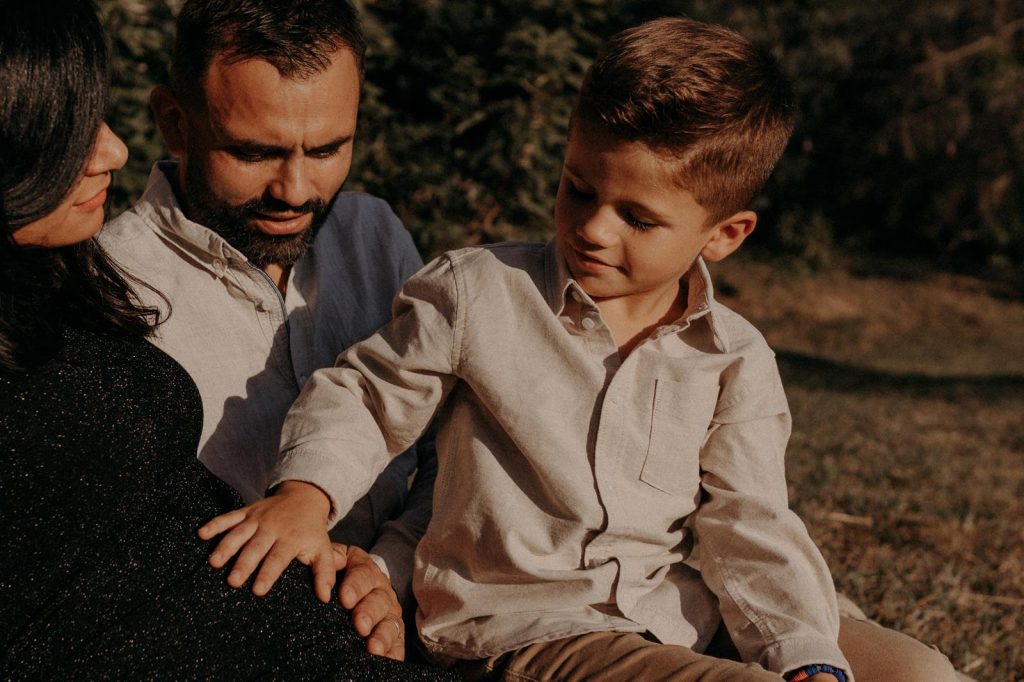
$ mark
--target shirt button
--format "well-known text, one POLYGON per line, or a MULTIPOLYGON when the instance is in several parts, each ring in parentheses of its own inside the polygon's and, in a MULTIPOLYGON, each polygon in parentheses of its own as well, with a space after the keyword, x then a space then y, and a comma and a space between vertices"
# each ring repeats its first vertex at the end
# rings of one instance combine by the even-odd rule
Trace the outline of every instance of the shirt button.
POLYGON ((213 261, 213 267, 215 271, 218 275, 223 275, 226 271, 226 264, 224 260, 218 258, 213 261))
POLYGON ((597 324, 595 320, 591 317, 584 317, 581 322, 581 325, 585 330, 590 331, 594 329, 597 324))
POLYGON ((582 295, 576 290, 572 290, 570 294, 571 298, 578 303, 582 303, 583 299, 582 295))

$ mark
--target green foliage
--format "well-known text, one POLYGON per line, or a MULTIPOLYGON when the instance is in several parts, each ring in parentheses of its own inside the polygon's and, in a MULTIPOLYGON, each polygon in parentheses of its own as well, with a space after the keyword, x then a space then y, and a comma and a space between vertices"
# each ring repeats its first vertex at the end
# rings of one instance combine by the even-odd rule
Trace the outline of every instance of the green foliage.
MULTIPOLYGON (((362 0, 370 49, 356 161, 347 187, 370 191, 392 202, 427 255, 455 246, 514 238, 542 238, 551 233, 550 217, 572 96, 602 37, 655 16, 683 14, 732 26, 772 52, 794 82, 802 118, 788 153, 756 208, 762 213, 760 241, 817 265, 827 264, 830 248, 865 248, 1010 270, 1024 266, 1024 24, 1024 7, 1010 0, 880 3, 794 0, 719 2, 708 0, 491 0, 362 0)), ((165 80, 175 10, 182 0, 102 0, 115 43, 113 125, 133 150, 133 165, 118 179, 120 208, 141 192, 151 162, 165 153, 151 124, 146 99, 151 84, 165 80)))
POLYGON ((149 92, 155 84, 168 82, 169 55, 173 44, 174 18, 181 2, 171 4, 166 0, 99 0, 98 4, 106 20, 112 43, 111 78, 111 105, 108 119, 112 128, 126 143, 130 151, 129 161, 125 169, 117 174, 112 193, 112 213, 116 215, 130 206, 143 192, 152 163, 167 155, 152 119, 148 105, 149 92))

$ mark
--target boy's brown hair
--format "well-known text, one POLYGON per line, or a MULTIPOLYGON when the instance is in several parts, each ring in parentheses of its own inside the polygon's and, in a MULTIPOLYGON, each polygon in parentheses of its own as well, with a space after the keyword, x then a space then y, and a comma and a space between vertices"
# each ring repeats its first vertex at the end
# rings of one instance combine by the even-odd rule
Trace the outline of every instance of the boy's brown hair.
POLYGON ((684 18, 661 18, 618 33, 604 44, 586 74, 573 111, 572 126, 582 123, 597 124, 621 140, 640 143, 678 164, 677 179, 709 213, 709 225, 745 208, 760 191, 785 148, 794 125, 795 111, 790 88, 772 58, 755 49, 744 37, 729 29, 684 18))

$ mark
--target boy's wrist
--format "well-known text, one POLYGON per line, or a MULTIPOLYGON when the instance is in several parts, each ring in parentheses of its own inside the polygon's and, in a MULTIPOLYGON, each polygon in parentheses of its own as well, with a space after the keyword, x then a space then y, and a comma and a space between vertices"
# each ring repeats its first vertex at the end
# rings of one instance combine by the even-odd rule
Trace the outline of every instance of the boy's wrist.
POLYGON ((297 480, 288 480, 281 483, 273 489, 272 494, 279 496, 299 496, 305 499, 304 503, 309 505, 321 512, 325 520, 329 517, 331 510, 331 501, 326 492, 314 484, 297 480))

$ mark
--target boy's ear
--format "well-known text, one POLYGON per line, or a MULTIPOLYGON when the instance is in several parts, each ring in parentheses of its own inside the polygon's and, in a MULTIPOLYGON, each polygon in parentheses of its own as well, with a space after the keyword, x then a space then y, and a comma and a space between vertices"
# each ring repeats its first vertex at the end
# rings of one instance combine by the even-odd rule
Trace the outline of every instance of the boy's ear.
POLYGON ((166 147, 175 157, 181 157, 186 149, 187 131, 188 129, 185 110, 169 87, 162 85, 157 85, 151 92, 149 102, 154 118, 163 138, 166 147))
POLYGON ((708 261, 720 261, 738 249, 743 242, 755 229, 757 221, 757 215, 753 211, 745 210, 732 215, 717 224, 711 229, 712 235, 701 251, 701 256, 708 261))

